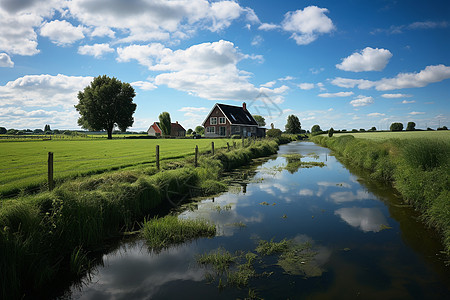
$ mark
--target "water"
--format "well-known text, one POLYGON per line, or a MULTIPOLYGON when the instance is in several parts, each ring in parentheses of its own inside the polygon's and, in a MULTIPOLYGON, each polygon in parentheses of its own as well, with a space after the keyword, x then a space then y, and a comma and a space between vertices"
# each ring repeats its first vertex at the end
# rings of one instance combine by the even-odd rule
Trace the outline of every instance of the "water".
POLYGON ((89 280, 84 278, 83 284, 75 284, 60 298, 94 299, 233 299, 254 296, 270 299, 338 299, 344 298, 381 299, 444 299, 450 296, 450 271, 443 261, 442 246, 435 235, 421 224, 416 213, 410 208, 405 206, 390 188, 371 181, 363 174, 348 170, 330 154, 329 150, 307 142, 299 142, 281 146, 278 154, 257 167, 255 176, 245 185, 231 186, 230 191, 219 196, 201 201, 195 209, 184 211, 179 218, 202 218, 214 221, 218 229, 217 237, 210 239, 203 238, 156 253, 147 248, 144 241, 138 240, 123 244, 113 252, 103 255, 101 265, 95 268, 89 280), (260 276, 250 279, 248 286, 239 288, 232 286, 219 287, 218 279, 212 282, 206 277, 211 270, 198 265, 196 261, 198 255, 222 248, 234 253, 238 251, 250 251, 254 252, 259 240, 272 240, 277 242, 285 238, 300 243, 309 242, 316 255, 308 264, 312 267, 296 275, 289 274, 277 264, 277 257, 266 257, 256 263, 255 270, 260 276), (287 162, 284 154, 300 153, 304 162, 324 162, 326 166, 285 170, 287 162))

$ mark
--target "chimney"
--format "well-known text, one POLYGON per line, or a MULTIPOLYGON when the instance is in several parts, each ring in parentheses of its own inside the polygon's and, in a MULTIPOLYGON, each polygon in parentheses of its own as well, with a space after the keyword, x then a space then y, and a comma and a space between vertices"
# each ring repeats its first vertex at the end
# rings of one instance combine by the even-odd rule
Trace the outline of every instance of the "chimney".
POLYGON ((247 111, 246 104, 244 101, 242 105, 244 111, 248 112, 247 111))
POLYGON ((176 124, 178 124, 178 121, 176 121, 176 124))

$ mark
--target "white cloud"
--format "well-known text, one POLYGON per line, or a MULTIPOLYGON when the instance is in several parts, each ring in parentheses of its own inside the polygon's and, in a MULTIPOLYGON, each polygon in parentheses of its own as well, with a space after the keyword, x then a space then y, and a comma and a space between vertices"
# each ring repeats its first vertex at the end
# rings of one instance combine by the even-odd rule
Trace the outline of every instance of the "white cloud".
POLYGON ((298 85, 300 89, 305 90, 309 90, 314 88, 315 86, 315 84, 311 83, 301 83, 298 85))
POLYGON ((115 33, 111 28, 105 27, 101 27, 101 26, 95 28, 90 35, 93 37, 102 37, 107 36, 111 38, 113 38, 115 37, 115 33))
POLYGON ((403 99, 402 104, 409 104, 417 102, 414 100, 409 100, 411 101, 405 100, 404 101, 403 99))
POLYGON ((157 88, 157 87, 153 82, 145 81, 135 81, 137 82, 133 82, 130 84, 134 87, 137 87, 142 90, 153 90, 157 88))
POLYGON ((253 39, 251 43, 252 46, 257 46, 261 45, 264 40, 260 35, 256 35, 253 39))
POLYGON ((162 57, 166 55, 170 55, 173 51, 168 48, 165 48, 162 44, 156 43, 146 45, 131 45, 124 48, 120 47, 116 49, 118 54, 117 61, 120 62, 128 62, 133 59, 138 61, 142 65, 146 66, 150 68, 154 65, 154 60, 162 57))
POLYGON ((320 97, 328 98, 337 97, 346 97, 350 96, 354 94, 353 92, 340 92, 336 93, 324 93, 317 95, 320 97))
POLYGON ((418 112, 414 111, 409 113, 411 115, 418 115, 425 114, 425 112, 418 112))
POLYGON ((91 55, 95 57, 95 58, 99 58, 103 56, 103 54, 108 53, 115 52, 115 50, 108 45, 110 44, 103 43, 101 44, 88 45, 80 46, 78 49, 78 53, 84 55, 91 55))
POLYGON ((346 71, 358 72, 367 71, 379 71, 383 70, 389 61, 392 56, 392 53, 386 49, 382 49, 367 47, 359 53, 356 52, 349 56, 343 59, 341 63, 336 65, 337 68, 346 71))
POLYGON ((276 84, 276 80, 272 81, 271 81, 261 85, 263 87, 269 87, 269 88, 274 86, 276 84))
POLYGON ((406 94, 397 93, 395 94, 382 94, 381 97, 390 99, 393 98, 403 98, 412 97, 412 95, 406 94))
POLYGON ((290 76, 286 76, 282 78, 277 79, 280 81, 289 81, 295 79, 294 77, 290 76))
POLYGON ((11 54, 26 55, 34 55, 39 53, 37 40, 37 36, 33 28, 37 26, 41 23, 42 17, 28 14, 10 15, 0 9, 0 51, 4 51, 11 54))
POLYGON ((211 109, 210 108, 202 107, 183 107, 177 111, 190 112, 207 112, 211 109))
POLYGON ((40 30, 40 35, 47 37, 54 43, 60 46, 70 45, 77 41, 82 39, 85 37, 83 33, 83 27, 79 26, 75 27, 70 23, 65 20, 59 21, 61 20, 55 20, 44 24, 43 25, 40 30))
POLYGON ((393 78, 386 78, 376 81, 372 81, 361 79, 350 79, 338 77, 332 80, 331 83, 338 86, 348 88, 352 88, 356 86, 360 89, 367 89, 374 88, 380 91, 408 88, 414 88, 427 86, 429 84, 442 81, 446 79, 450 78, 450 67, 441 64, 437 65, 428 66, 423 70, 418 73, 401 73, 393 78))
POLYGON ((361 107, 369 105, 373 103, 374 101, 372 97, 362 96, 361 95, 354 99, 355 100, 350 101, 350 104, 354 107, 361 107))
POLYGON ((8 54, 4 53, 0 53, 0 67, 7 67, 11 68, 14 67, 14 63, 11 59, 8 54))
POLYGON ((267 31, 272 30, 274 30, 280 28, 282 27, 279 25, 274 24, 270 23, 262 23, 258 28, 258 29, 267 31))
POLYGON ((292 32, 291 38, 295 40, 298 45, 305 45, 310 43, 317 39, 320 34, 329 33, 335 28, 331 19, 324 14, 329 11, 325 8, 320 8, 316 6, 309 6, 301 10, 286 13, 282 25, 283 31, 292 32))
POLYGON ((377 208, 367 208, 354 207, 350 208, 341 208, 335 211, 335 215, 339 216, 347 223, 351 226, 358 228, 364 232, 378 232, 382 230, 382 225, 387 225, 388 223, 385 217, 381 211, 377 208))
POLYGON ((367 116, 372 117, 381 117, 386 115, 382 113, 369 113, 371 114, 367 114, 367 116))

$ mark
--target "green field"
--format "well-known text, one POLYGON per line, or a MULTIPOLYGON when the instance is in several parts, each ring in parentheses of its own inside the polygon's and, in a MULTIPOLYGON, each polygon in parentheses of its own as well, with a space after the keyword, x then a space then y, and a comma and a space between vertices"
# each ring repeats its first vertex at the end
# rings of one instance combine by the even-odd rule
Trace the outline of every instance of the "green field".
POLYGON ((439 131, 412 131, 390 132, 360 132, 354 133, 350 132, 346 133, 335 133, 333 136, 337 137, 345 135, 352 135, 356 138, 361 138, 373 140, 399 139, 413 139, 417 138, 421 139, 425 138, 450 140, 450 130, 441 130, 439 131))
POLYGON ((4 196, 24 189, 37 188, 46 182, 48 152, 54 152, 54 177, 56 181, 77 176, 102 172, 130 166, 155 163, 155 151, 156 145, 160 145, 160 159, 164 160, 189 156, 194 154, 195 145, 199 146, 199 152, 210 150, 212 140, 215 144, 215 148, 226 147, 227 141, 232 144, 231 140, 221 139, 135 139, 115 139, 111 140, 97 139, 81 139, 77 140, 59 140, 16 142, 0 142, 0 152, 2 156, 0 163, 0 196, 4 196))

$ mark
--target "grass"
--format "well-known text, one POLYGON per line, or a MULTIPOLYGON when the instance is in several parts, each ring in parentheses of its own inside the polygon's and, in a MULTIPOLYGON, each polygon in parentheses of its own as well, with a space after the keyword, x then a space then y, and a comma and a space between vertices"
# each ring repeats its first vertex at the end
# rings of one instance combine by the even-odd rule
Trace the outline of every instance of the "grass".
POLYGON ((437 139, 450 140, 450 131, 446 130, 442 130, 438 131, 412 131, 390 132, 362 132, 354 133, 350 132, 346 133, 336 133, 332 136, 339 137, 349 135, 359 138, 367 139, 372 140, 383 141, 387 139, 420 139, 424 138, 437 139))
POLYGON ((196 144, 200 153, 211 150, 211 144, 213 140, 216 149, 226 147, 226 143, 232 140, 220 139, 211 140, 207 139, 148 139, 140 140, 118 139, 113 140, 95 139, 88 140, 84 139, 77 140, 61 140, 0 143, 0 152, 4 154, 0 164, 1 177, 0 182, 0 197, 18 193, 22 190, 38 189, 47 183, 47 166, 48 152, 54 152, 54 179, 59 182, 67 179, 86 175, 90 175, 132 166, 145 165, 154 165, 156 160, 155 155, 156 144, 160 146, 160 160, 162 161, 193 156, 196 144))
POLYGON ((162 218, 154 218, 144 222, 142 226, 142 234, 147 244, 151 249, 158 250, 166 248, 172 245, 180 244, 193 239, 201 237, 214 237, 216 233, 216 226, 204 220, 179 219, 178 216, 168 215, 162 218))
POLYGON ((426 224, 434 227, 441 233, 444 246, 448 255, 450 255, 450 195, 449 191, 450 183, 450 137, 448 132, 418 132, 427 136, 427 138, 417 138, 370 140, 360 137, 359 133, 356 138, 351 135, 345 135, 338 137, 318 136, 314 137, 313 141, 331 149, 340 157, 344 158, 345 162, 358 166, 370 171, 372 178, 390 183, 400 192, 406 202, 412 205, 422 213, 422 218, 426 224))
MULTIPOLYGON (((253 143, 248 147, 230 151, 217 149, 216 156, 201 156, 198 167, 194 169, 191 157, 175 160, 166 160, 159 172, 153 167, 137 168, 83 177, 63 182, 52 191, 3 199, 0 204, 0 267, 2 274, 0 278, 0 299, 12 299, 32 296, 33 291, 46 287, 58 274, 75 275, 86 271, 90 267, 85 254, 97 248, 107 239, 135 229, 137 223, 151 214, 157 214, 163 205, 167 206, 180 204, 192 195, 203 195, 220 191, 227 187, 221 180, 221 174, 226 170, 222 160, 236 167, 248 162, 253 158, 276 153, 278 146, 277 141, 264 141, 253 143), (231 159, 236 159, 240 163, 234 163, 231 159)), ((156 247, 162 247, 186 238, 195 238, 199 233, 185 224, 177 224, 171 217, 162 221, 170 228, 178 228, 181 238, 173 234, 165 232, 156 247)), ((213 228, 202 228, 201 234, 211 235, 213 228)), ((164 225, 157 225, 156 232, 163 231, 164 225)))

